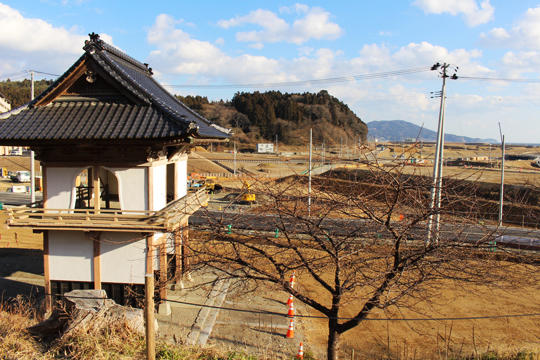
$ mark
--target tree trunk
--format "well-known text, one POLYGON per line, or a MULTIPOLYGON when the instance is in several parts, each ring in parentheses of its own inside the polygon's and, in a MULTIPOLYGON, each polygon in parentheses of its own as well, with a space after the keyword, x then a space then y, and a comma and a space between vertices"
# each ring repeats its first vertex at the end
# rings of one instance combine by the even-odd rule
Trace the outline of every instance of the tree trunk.
POLYGON ((338 326, 337 319, 329 319, 329 332, 327 346, 327 360, 337 360, 338 358, 339 337, 340 335, 337 330, 338 330, 338 326))

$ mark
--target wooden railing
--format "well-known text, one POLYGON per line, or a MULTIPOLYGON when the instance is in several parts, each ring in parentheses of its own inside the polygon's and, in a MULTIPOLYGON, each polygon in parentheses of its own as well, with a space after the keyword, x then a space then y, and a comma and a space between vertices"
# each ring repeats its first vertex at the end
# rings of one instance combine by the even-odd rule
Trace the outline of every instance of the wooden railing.
POLYGON ((24 207, 7 209, 8 215, 7 226, 28 227, 38 230, 72 230, 95 231, 117 231, 164 232, 173 231, 187 222, 187 218, 200 207, 206 205, 208 201, 208 195, 203 189, 171 202, 159 211, 135 210, 117 210, 103 209, 99 210, 89 209, 68 209, 34 208, 24 207))

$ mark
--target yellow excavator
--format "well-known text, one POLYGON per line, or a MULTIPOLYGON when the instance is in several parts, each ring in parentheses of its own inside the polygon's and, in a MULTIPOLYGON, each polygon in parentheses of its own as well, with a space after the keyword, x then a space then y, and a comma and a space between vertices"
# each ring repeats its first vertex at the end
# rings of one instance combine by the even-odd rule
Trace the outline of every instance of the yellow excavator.
POLYGON ((243 203, 252 204, 256 203, 256 197, 255 193, 251 192, 251 186, 248 182, 244 180, 243 182, 242 191, 241 202, 243 203))

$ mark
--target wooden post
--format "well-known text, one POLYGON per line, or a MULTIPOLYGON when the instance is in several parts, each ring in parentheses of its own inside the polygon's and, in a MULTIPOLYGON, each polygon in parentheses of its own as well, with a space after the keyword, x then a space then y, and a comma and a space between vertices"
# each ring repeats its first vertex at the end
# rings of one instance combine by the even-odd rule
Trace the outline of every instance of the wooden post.
POLYGON ((43 208, 46 208, 47 206, 47 172, 47 168, 45 164, 42 164, 42 194, 43 208))
POLYGON ((94 202, 94 210, 100 210, 100 203, 101 202, 100 195, 100 190, 99 171, 99 167, 95 165, 92 169, 93 184, 94 202))
POLYGON ((47 313, 52 312, 52 299, 50 278, 49 259, 49 239, 48 232, 46 229, 43 233, 43 247, 44 277, 44 281, 45 303, 45 309, 47 313))
POLYGON ((180 229, 174 232, 175 259, 175 282, 177 283, 182 280, 182 245, 181 247, 182 241, 182 230, 180 229))
POLYGON ((99 233, 95 233, 90 235, 93 241, 93 271, 94 289, 98 290, 101 289, 101 278, 100 259, 100 255, 101 251, 100 246, 100 237, 99 233))
POLYGON ((182 259, 182 277, 187 275, 186 274, 188 273, 189 269, 189 261, 187 257, 189 236, 189 230, 187 222, 181 227, 182 239, 181 245, 182 259))
POLYGON ((146 257, 146 273, 149 274, 153 274, 153 251, 154 247, 153 242, 153 235, 148 235, 146 238, 147 245, 146 250, 147 250, 146 257))
POLYGON ((162 241, 159 247, 160 256, 159 260, 160 270, 159 293, 160 294, 161 302, 165 301, 167 296, 167 258, 166 245, 165 241, 162 241))
POLYGON ((145 276, 145 322, 146 332, 147 360, 155 360, 155 344, 154 321, 154 277, 152 273, 147 273, 145 276))
POLYGON ((154 167, 151 166, 147 167, 148 174, 148 180, 147 178, 148 184, 148 201, 148 210, 150 211, 154 210, 153 206, 153 185, 154 181, 153 180, 153 168, 154 167))
POLYGON ((178 187, 178 182, 177 171, 178 163, 179 162, 175 161, 173 166, 173 170, 174 174, 173 177, 174 195, 174 199, 172 200, 176 200, 179 198, 178 187))

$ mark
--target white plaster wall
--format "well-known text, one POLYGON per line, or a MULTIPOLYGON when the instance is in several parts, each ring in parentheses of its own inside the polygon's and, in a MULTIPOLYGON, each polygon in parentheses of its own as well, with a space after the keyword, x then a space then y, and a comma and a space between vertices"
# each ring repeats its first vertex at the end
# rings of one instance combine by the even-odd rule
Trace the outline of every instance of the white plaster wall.
POLYGON ((186 155, 175 163, 176 180, 177 180, 175 185, 178 196, 177 199, 187 195, 187 156, 186 155))
POLYGON ((152 167, 153 171, 153 205, 152 210, 161 210, 166 204, 166 164, 162 164, 164 165, 160 165, 152 167))
POLYGON ((79 167, 75 168, 69 167, 46 167, 46 173, 47 179, 46 190, 47 196, 46 207, 54 209, 64 209, 73 208, 75 203, 75 179, 85 167, 79 167))
POLYGON ((146 239, 139 233, 102 232, 101 237, 101 281, 106 282, 136 284, 144 284, 144 278, 146 270, 146 239))
POLYGON ((50 280, 79 281, 93 281, 93 263, 92 259, 93 253, 93 241, 85 236, 84 232, 80 231, 57 231, 49 230, 49 253, 50 275, 50 280))
POLYGON ((147 210, 147 201, 148 193, 146 167, 139 167, 135 168, 106 168, 115 174, 118 180, 120 205, 122 210, 147 210))

